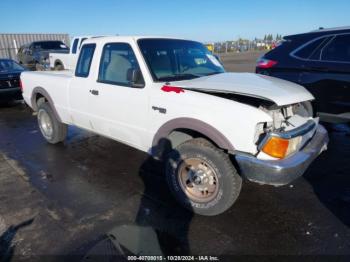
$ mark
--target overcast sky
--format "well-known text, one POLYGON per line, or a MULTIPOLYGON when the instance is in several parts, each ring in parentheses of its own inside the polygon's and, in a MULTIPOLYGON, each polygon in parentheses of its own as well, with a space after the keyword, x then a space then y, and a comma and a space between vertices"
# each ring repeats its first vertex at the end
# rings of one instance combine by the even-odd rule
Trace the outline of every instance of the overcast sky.
POLYGON ((235 39, 239 37, 252 39, 257 36, 261 38, 267 33, 287 35, 309 31, 321 27, 350 26, 350 0, 286 0, 268 1, 242 0, 238 1, 230 0, 213 0, 209 1, 201 0, 131 0, 127 1, 113 0, 57 0, 53 1, 47 0, 0 0, 1 21, 0 26, 0 33, 68 33, 72 36, 77 35, 108 35, 112 34, 129 35, 158 35, 182 37, 207 42, 235 39))

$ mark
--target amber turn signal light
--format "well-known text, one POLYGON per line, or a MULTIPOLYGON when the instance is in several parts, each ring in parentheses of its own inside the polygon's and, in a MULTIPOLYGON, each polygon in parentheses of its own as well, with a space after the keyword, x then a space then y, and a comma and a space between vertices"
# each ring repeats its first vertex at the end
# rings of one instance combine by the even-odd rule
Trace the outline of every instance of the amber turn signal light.
POLYGON ((278 158, 284 158, 286 155, 288 150, 289 144, 289 140, 284 139, 279 137, 270 137, 268 141, 265 144, 262 149, 263 152, 273 157, 278 158))

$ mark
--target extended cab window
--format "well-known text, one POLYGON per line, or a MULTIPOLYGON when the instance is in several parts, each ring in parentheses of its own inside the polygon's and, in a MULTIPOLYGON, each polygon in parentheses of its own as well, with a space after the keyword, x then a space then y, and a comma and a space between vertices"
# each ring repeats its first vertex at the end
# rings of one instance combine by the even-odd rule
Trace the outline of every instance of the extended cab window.
MULTIPOLYGON (((98 82, 108 83, 117 85, 128 86, 132 87, 132 83, 130 81, 130 76, 131 72, 136 70, 140 73, 140 69, 137 60, 133 51, 130 45, 125 43, 109 43, 104 46, 101 59, 99 73, 98 82)), ((140 85, 143 81, 142 75, 140 78, 140 85)))
POLYGON ((82 38, 80 43, 79 48, 80 48, 83 43, 87 38, 82 38))
POLYGON ((328 37, 324 37, 310 42, 300 49, 294 53, 295 56, 300 58, 307 59, 319 60, 319 55, 317 59, 317 54, 316 56, 313 54, 317 53, 329 38, 328 37))
POLYGON ((96 45, 94 44, 87 44, 82 47, 77 64, 76 69, 75 76, 80 77, 86 77, 89 75, 90 67, 92 60, 94 52, 96 45))
POLYGON ((72 52, 74 55, 77 51, 77 48, 79 39, 75 39, 72 46, 72 52))
POLYGON ((339 35, 334 38, 322 51, 322 54, 321 59, 324 61, 345 62, 350 62, 350 34, 346 34, 348 35, 339 35))

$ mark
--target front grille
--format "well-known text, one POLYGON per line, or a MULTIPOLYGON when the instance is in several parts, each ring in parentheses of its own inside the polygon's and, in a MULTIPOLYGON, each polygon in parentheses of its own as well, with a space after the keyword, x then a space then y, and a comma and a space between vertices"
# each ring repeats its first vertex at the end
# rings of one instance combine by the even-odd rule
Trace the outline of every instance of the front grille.
POLYGON ((7 79, 0 79, 0 87, 1 89, 14 88, 19 87, 19 77, 15 78, 7 79))

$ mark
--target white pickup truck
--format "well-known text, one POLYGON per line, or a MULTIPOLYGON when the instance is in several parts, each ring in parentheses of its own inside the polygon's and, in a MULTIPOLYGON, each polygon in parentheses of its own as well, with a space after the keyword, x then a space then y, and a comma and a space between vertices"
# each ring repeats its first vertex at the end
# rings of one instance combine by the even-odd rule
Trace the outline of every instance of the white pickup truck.
POLYGON ((62 70, 66 69, 70 70, 74 69, 76 65, 77 59, 82 43, 87 39, 91 37, 92 36, 76 36, 78 37, 74 37, 72 41, 72 45, 69 51, 69 53, 50 53, 49 56, 50 68, 56 70, 62 70))
POLYGON ((65 139, 68 125, 74 125, 137 148, 165 161, 165 174, 170 190, 181 204, 199 214, 214 215, 224 212, 235 202, 240 192, 243 177, 260 184, 285 185, 302 175, 312 161, 327 147, 328 134, 314 116, 311 104, 313 96, 301 86, 280 79, 249 73, 228 73, 210 52, 200 43, 188 40, 148 37, 103 37, 86 40, 81 49, 75 72, 66 71, 50 72, 24 72, 21 76, 24 100, 37 113, 38 123, 43 136, 50 143, 59 143, 65 139))

